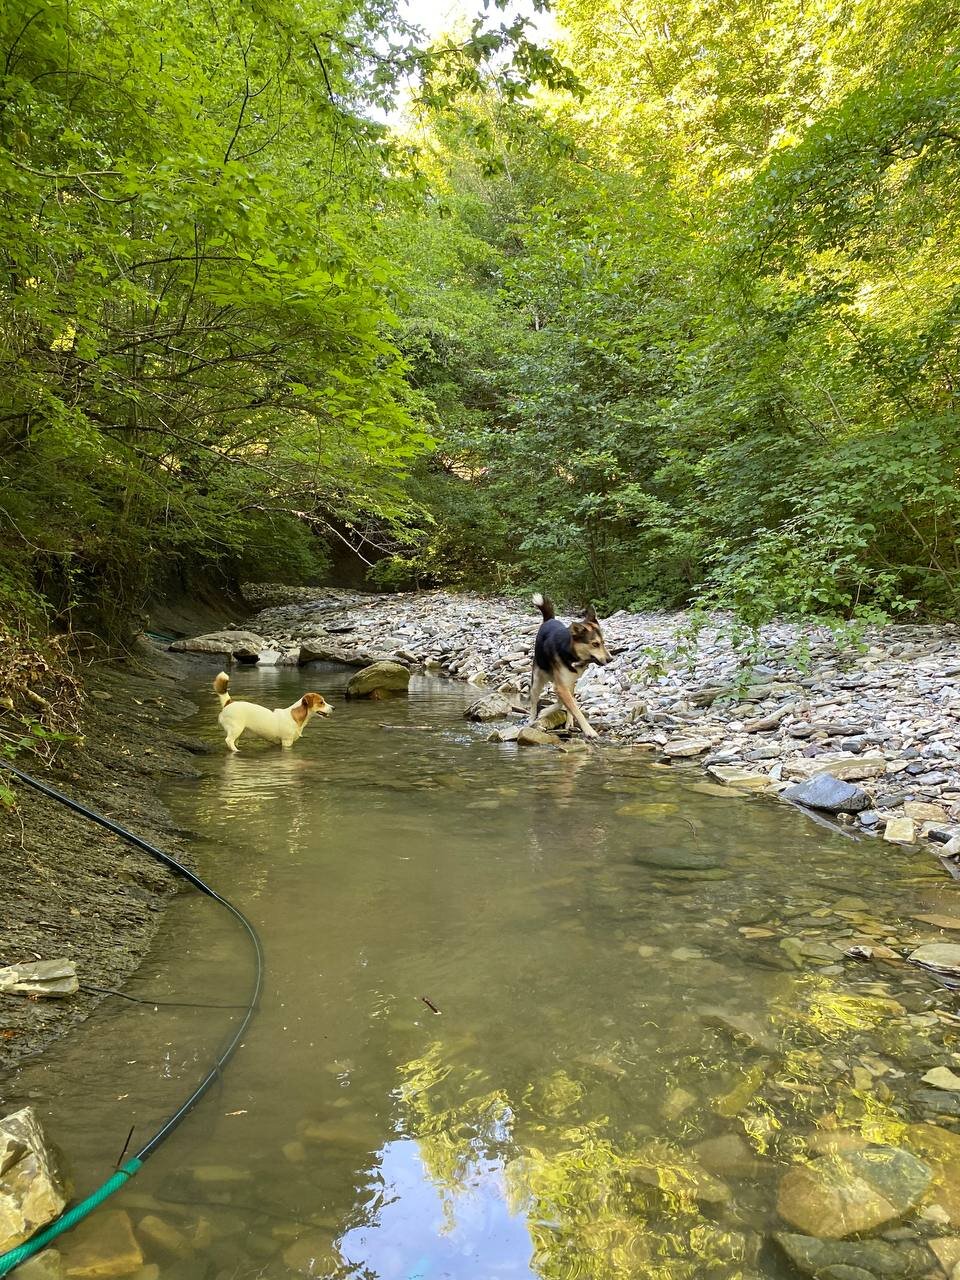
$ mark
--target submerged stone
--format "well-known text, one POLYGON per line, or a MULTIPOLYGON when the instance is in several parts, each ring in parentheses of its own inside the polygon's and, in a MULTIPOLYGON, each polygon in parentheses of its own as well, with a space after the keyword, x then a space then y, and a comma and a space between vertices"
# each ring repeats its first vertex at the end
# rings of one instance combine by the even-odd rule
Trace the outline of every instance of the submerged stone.
POLYGON ((633 861, 638 864, 662 869, 696 871, 705 871, 719 867, 718 861, 702 854, 680 850, 660 849, 662 850, 645 851, 634 855, 633 861))
POLYGON ((100 1211, 81 1224, 69 1239, 63 1258, 65 1275, 72 1280, 112 1280, 133 1275, 142 1267, 144 1260, 140 1246, 135 1238, 129 1215, 123 1210, 100 1211))
POLYGON ((780 1216, 806 1233, 819 1237, 835 1239, 872 1230, 896 1221, 918 1204, 932 1179, 931 1167, 904 1149, 878 1145, 851 1152, 821 1157, 792 1169, 781 1179, 777 1205, 780 1216))
POLYGON ((805 1235, 781 1232, 773 1237, 796 1268, 808 1276, 822 1277, 828 1269, 837 1267, 858 1268, 871 1277, 881 1277, 885 1280, 914 1280, 925 1275, 935 1263, 931 1254, 920 1245, 904 1244, 897 1245, 877 1240, 868 1240, 852 1242, 825 1240, 805 1235))

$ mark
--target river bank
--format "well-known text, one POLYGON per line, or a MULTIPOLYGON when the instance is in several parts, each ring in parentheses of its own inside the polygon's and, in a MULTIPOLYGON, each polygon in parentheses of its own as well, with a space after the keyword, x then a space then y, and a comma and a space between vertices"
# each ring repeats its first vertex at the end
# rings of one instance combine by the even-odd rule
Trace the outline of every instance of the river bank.
MULTIPOLYGON (((702 765, 718 784, 779 795, 793 785, 826 770, 864 794, 839 821, 902 843, 925 839, 943 845, 960 832, 960 628, 954 625, 895 625, 867 628, 858 647, 841 641, 825 626, 779 622, 763 628, 751 661, 733 642, 728 618, 714 617, 692 638, 688 614, 633 614, 621 611, 601 621, 615 661, 605 668, 591 668, 578 684, 578 699, 592 724, 608 736, 650 751, 665 763, 702 765)), ((354 665, 383 657, 463 680, 521 702, 529 687, 530 652, 540 618, 534 609, 510 598, 430 592, 378 595, 333 589, 245 586, 244 596, 259 611, 245 624, 265 650, 263 661, 296 664, 324 658, 354 665)))
MULTIPOLYGON (((179 886, 176 878, 148 856, 22 784, 14 783, 17 808, 0 812, 0 965, 64 958, 75 963, 81 990, 65 998, 30 999, 11 995, 0 996, 0 1072, 41 1051, 80 1022, 107 996, 92 988, 117 988, 138 966, 154 937, 164 905, 179 886)), ((156 797, 156 784, 163 778, 196 776, 192 753, 197 748, 177 735, 176 724, 196 709, 176 692, 185 664, 142 643, 127 657, 85 669, 86 696, 81 713, 83 746, 61 745, 50 769, 33 768, 24 754, 17 760, 20 767, 189 862, 189 851, 178 840, 169 814, 156 797)))

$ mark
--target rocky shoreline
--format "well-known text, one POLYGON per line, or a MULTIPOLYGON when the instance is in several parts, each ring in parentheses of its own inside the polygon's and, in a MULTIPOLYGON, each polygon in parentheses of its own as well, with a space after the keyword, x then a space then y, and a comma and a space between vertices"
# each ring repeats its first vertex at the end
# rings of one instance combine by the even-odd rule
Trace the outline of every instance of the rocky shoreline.
MULTIPOLYGON (((20 783, 15 783, 16 809, 0 812, 0 966, 65 958, 75 967, 80 987, 66 998, 33 999, 17 994, 0 995, 0 1073, 48 1047, 53 1041, 80 1023, 136 970, 150 946, 167 903, 181 885, 176 877, 143 853, 20 783)), ((49 768, 32 766, 24 755, 17 763, 54 787, 125 824, 188 863, 191 851, 181 845, 169 814, 154 792, 163 778, 197 776, 192 753, 203 747, 177 734, 176 723, 197 710, 178 693, 184 664, 143 643, 129 656, 90 668, 84 674, 86 699, 80 715, 83 745, 64 744, 49 768)), ((7 1081, 0 1074, 0 1101, 8 1094, 7 1081)))
MULTIPOLYGON (((828 627, 780 622, 764 627, 752 661, 732 642, 730 619, 712 616, 694 638, 686 614, 632 614, 622 610, 601 621, 615 661, 607 668, 591 668, 578 684, 578 701, 603 736, 649 751, 653 761, 703 766, 718 784, 799 801, 853 829, 905 843, 928 840, 950 859, 960 846, 960 732, 960 628, 954 625, 895 625, 867 629, 859 646, 840 643, 828 627), (803 785, 825 772, 837 783, 828 793, 822 780, 810 791, 803 785)), ((328 588, 295 588, 255 583, 244 587, 244 598, 257 611, 242 633, 235 627, 239 659, 300 665, 323 660, 359 665, 384 658, 465 681, 503 695, 506 704, 521 705, 529 686, 530 652, 540 618, 532 607, 507 597, 428 592, 381 595, 328 588)), ((508 741, 516 733, 495 731, 493 737, 508 741)))

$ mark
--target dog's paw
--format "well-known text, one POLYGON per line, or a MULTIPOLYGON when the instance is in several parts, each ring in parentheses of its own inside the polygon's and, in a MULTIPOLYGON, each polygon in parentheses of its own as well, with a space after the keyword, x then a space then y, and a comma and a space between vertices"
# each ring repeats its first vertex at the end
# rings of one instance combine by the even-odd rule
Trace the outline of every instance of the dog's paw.
POLYGON ((586 726, 583 731, 584 737, 590 739, 595 739, 599 737, 598 732, 590 726, 586 726))

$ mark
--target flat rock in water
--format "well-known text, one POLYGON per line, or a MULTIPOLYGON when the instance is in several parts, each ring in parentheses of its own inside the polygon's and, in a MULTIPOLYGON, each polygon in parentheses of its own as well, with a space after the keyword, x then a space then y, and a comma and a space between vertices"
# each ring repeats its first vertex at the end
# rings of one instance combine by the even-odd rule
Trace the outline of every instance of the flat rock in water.
POLYGON ((804 1232, 823 1238, 836 1239, 869 1231, 897 1221, 919 1203, 932 1177, 932 1169, 905 1149, 876 1145, 859 1151, 820 1157, 806 1164, 794 1166, 780 1181, 777 1206, 781 1217, 804 1232))
POLYGON ((0 1254, 23 1242, 61 1213, 67 1202, 66 1191, 34 1109, 28 1106, 5 1117, 0 1123, 0 1244, 0 1254))
POLYGON ((472 702, 466 709, 464 713, 465 718, 474 721, 484 722, 506 718, 510 716, 512 708, 509 699, 498 693, 490 693, 472 702))
POLYGON ((705 855, 687 851, 663 849, 664 850, 644 851, 634 855, 633 861, 638 864, 662 869, 677 870, 702 871, 714 869, 720 865, 718 861, 705 855))
POLYGON ((261 652, 269 647, 267 641, 256 633, 240 630, 224 630, 174 641, 170 646, 171 651, 204 654, 228 655, 244 661, 256 662, 261 652))
POLYGON ((333 1244, 329 1233, 317 1231, 306 1233, 284 1250, 283 1261, 290 1270, 311 1277, 327 1277, 342 1274, 344 1265, 343 1259, 333 1244))
POLYGON ((345 693, 348 698, 376 698, 406 693, 409 685, 410 675, 409 669, 402 664, 389 661, 378 661, 364 668, 351 677, 346 687, 345 693))
POLYGON ((852 783, 839 779, 828 773, 822 773, 809 780, 791 785, 780 793, 783 798, 816 809, 832 813, 847 812, 852 813, 867 809, 871 800, 864 790, 852 783))
POLYGON ((936 1089, 955 1091, 960 1090, 960 1077, 946 1067, 941 1066, 932 1069, 922 1076, 922 1082, 936 1089))
POLYGON ((708 767, 708 773, 719 781, 731 787, 750 790, 764 790, 771 784, 771 778, 765 773, 752 772, 741 767, 720 765, 712 765, 708 767))
POLYGON ((862 780, 882 776, 886 770, 886 758, 880 754, 846 755, 824 754, 810 758, 803 758, 785 761, 783 771, 786 777, 800 779, 809 779, 826 772, 836 779, 848 781, 862 780))
POLYGON ((674 758, 681 758, 694 757, 705 753, 710 750, 713 744, 710 740, 699 738, 675 738, 667 741, 663 746, 663 753, 674 758))
POLYGON ((128 1213, 121 1210, 99 1212, 83 1222, 73 1235, 65 1238, 63 1259, 65 1276, 72 1280, 111 1280, 132 1275, 140 1269, 144 1261, 141 1249, 136 1240, 128 1213))
POLYGON ((560 739, 556 735, 539 728, 535 725, 524 725, 520 729, 516 738, 517 744, 525 746, 539 745, 552 746, 560 746, 560 739))
POLYGON ((911 962, 948 974, 960 976, 960 944, 950 943, 929 943, 921 946, 911 952, 908 958, 911 962))
POLYGON ((805 1235, 781 1232, 773 1237, 796 1268, 806 1275, 821 1278, 829 1267, 858 1268, 872 1277, 882 1277, 886 1280, 914 1280, 925 1275, 933 1264, 933 1257, 922 1246, 911 1244, 896 1245, 878 1240, 850 1242, 824 1240, 805 1235))
POLYGON ((752 1178, 763 1172, 766 1167, 742 1136, 737 1133, 728 1133, 699 1142, 693 1149, 695 1155, 703 1167, 710 1173, 722 1178, 752 1178))

